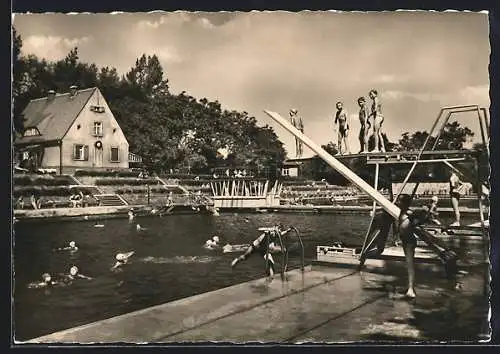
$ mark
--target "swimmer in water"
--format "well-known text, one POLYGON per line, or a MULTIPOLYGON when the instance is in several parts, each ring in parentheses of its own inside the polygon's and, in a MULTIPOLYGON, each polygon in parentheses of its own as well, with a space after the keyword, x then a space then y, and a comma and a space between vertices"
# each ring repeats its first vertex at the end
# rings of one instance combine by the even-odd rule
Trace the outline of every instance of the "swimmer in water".
POLYGON ((345 151, 350 155, 350 150, 348 142, 348 136, 349 128, 348 115, 347 111, 343 107, 343 103, 339 101, 336 104, 337 113, 336 111, 334 123, 336 127, 338 138, 338 146, 339 154, 343 156, 344 152, 343 148, 345 145, 345 151))
POLYGON ((75 241, 70 241, 68 246, 62 248, 56 249, 59 251, 67 251, 74 252, 78 251, 78 247, 76 245, 75 241))
POLYGON ((94 278, 79 273, 79 270, 77 266, 72 266, 69 271, 69 274, 64 274, 65 280, 69 281, 79 279, 83 279, 90 280, 94 278))
POLYGON ((58 282, 54 281, 49 273, 43 273, 41 277, 42 277, 42 281, 40 282, 30 284, 28 287, 33 288, 37 288, 53 286, 58 284, 58 282))
POLYGON ((139 231, 145 231, 148 229, 143 227, 139 224, 136 225, 136 230, 139 231))
POLYGON ((220 247, 220 238, 217 236, 213 236, 212 238, 206 241, 204 247, 208 249, 215 249, 220 247))
POLYGON ((264 257, 266 261, 266 274, 270 277, 274 276, 275 270, 274 260, 271 254, 283 251, 277 243, 279 243, 279 235, 283 236, 287 234, 291 229, 284 230, 283 225, 279 225, 269 230, 264 231, 257 239, 255 239, 245 253, 232 261, 231 266, 233 268, 240 262, 245 260, 254 253, 257 253, 264 257))
POLYGON ((111 269, 111 270, 115 270, 128 263, 128 259, 136 252, 132 251, 131 252, 125 253, 119 253, 115 256, 116 262, 112 268, 111 269))

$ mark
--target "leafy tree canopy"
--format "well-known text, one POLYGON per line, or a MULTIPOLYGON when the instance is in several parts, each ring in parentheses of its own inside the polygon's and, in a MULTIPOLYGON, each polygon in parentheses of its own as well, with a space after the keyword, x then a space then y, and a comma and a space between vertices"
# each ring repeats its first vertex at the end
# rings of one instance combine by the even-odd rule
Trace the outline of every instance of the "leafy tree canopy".
POLYGON ((77 48, 73 48, 63 60, 50 62, 32 55, 21 55, 22 40, 13 28, 14 122, 15 131, 23 132, 23 121, 22 112, 31 99, 42 97, 51 89, 60 92, 67 92, 71 85, 76 85, 80 88, 97 86, 106 98, 111 109, 129 141, 131 151, 142 156, 148 168, 158 170, 180 169, 193 172, 208 172, 211 168, 219 166, 245 166, 261 169, 276 169, 286 157, 284 146, 270 126, 259 127, 256 119, 243 112, 223 109, 218 101, 210 101, 205 98, 197 99, 184 92, 175 95, 169 91, 168 79, 164 75, 164 71, 156 55, 142 55, 124 76, 120 76, 115 68, 109 67, 98 68, 95 64, 84 63, 80 61, 77 48), (220 154, 221 149, 227 151, 226 156, 220 154))

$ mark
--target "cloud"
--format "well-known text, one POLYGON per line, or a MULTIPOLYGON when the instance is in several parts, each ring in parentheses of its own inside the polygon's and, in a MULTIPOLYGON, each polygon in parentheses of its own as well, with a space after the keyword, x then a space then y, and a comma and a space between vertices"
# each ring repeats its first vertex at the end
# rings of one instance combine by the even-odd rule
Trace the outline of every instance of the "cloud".
POLYGON ((178 52, 175 48, 170 46, 171 47, 165 47, 159 48, 156 50, 156 54, 161 61, 163 61, 173 63, 177 63, 182 61, 182 59, 179 54, 178 52))
POLYGON ((203 17, 199 19, 198 22, 202 27, 207 29, 211 29, 215 27, 210 20, 204 17, 203 17))
POLYGON ((174 13, 165 14, 161 16, 156 20, 141 20, 137 22, 136 27, 140 29, 157 29, 161 27, 168 26, 179 26, 187 23, 191 23, 205 29, 211 29, 216 26, 206 17, 201 17, 197 15, 190 14, 186 12, 176 12, 174 13))
POLYGON ((412 92, 401 90, 387 90, 382 93, 384 99, 396 101, 406 99, 413 99, 424 103, 433 102, 438 102, 444 105, 469 104, 477 104, 482 106, 489 105, 489 85, 477 85, 475 86, 467 86, 457 91, 457 90, 445 92, 439 92, 435 93, 429 92, 412 92))
POLYGON ((49 60, 58 60, 65 56, 72 48, 80 46, 91 41, 92 37, 87 36, 76 38, 69 38, 57 36, 32 35, 23 39, 23 45, 22 49, 23 53, 32 53, 49 60))
POLYGON ((459 91, 458 96, 464 100, 467 104, 471 103, 474 104, 485 105, 489 105, 490 98, 489 97, 489 85, 478 85, 476 86, 467 86, 459 91))
POLYGON ((399 83, 407 81, 407 77, 393 75, 391 74, 383 74, 381 75, 375 76, 372 80, 373 83, 378 84, 382 84, 399 83))
POLYGON ((419 92, 411 92, 400 90, 387 90, 382 93, 384 99, 395 100, 400 100, 408 98, 416 100, 422 102, 440 102, 446 100, 447 95, 441 93, 419 92))

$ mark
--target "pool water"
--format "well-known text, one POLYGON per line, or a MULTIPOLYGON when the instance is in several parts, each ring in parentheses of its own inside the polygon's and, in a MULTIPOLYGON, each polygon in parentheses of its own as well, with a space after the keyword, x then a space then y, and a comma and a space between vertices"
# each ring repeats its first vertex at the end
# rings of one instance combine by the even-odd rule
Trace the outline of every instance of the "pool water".
MULTIPOLYGON (((310 213, 262 214, 239 214, 229 213, 218 216, 206 215, 173 215, 165 217, 140 217, 132 223, 125 219, 111 219, 98 221, 105 227, 94 227, 96 221, 19 223, 15 227, 14 262, 14 303, 15 339, 21 341, 166 302, 256 279, 264 276, 264 260, 256 255, 231 270, 230 263, 237 254, 224 254, 219 251, 206 250, 202 247, 205 241, 215 235, 219 236, 223 243, 240 244, 249 243, 259 235, 258 227, 271 226, 279 222, 298 227, 304 242, 306 261, 316 258, 316 246, 337 240, 350 244, 361 245, 369 223, 368 214, 314 214, 310 213), (35 289, 27 287, 31 283, 41 279, 41 274, 47 272, 57 278, 59 273, 67 273, 72 265, 76 265, 82 274, 92 277, 92 280, 78 280, 69 285, 47 289, 35 289), (129 262, 120 272, 110 272, 117 252, 136 251, 129 262), (80 249, 75 253, 54 250, 67 245, 72 239, 80 249), (146 231, 137 231, 137 223, 144 227, 146 231)), ((300 266, 300 254, 291 254, 289 261, 289 269, 300 266)))

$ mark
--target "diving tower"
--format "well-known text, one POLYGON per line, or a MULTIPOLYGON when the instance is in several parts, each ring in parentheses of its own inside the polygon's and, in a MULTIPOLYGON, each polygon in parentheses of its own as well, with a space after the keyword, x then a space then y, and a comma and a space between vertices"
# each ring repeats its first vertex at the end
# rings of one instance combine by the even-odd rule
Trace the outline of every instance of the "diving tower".
MULTIPOLYGON (((479 163, 479 155, 476 151, 454 150, 435 151, 439 140, 446 125, 453 114, 465 112, 477 112, 482 140, 489 157, 489 126, 487 110, 477 105, 449 106, 441 109, 427 138, 419 151, 383 152, 332 156, 277 113, 265 110, 264 112, 307 146, 319 157, 353 184, 368 195, 373 201, 373 213, 363 246, 360 251, 352 249, 349 256, 357 260, 362 267, 374 249, 376 258, 382 256, 390 229, 395 220, 399 217, 400 210, 394 203, 412 175, 417 165, 421 163, 443 163, 461 176, 467 176, 467 171, 461 171, 451 163, 474 159, 477 167, 479 163), (411 167, 403 182, 403 186, 396 196, 391 190, 390 200, 384 197, 378 190, 378 185, 380 165, 393 165, 396 164, 410 164, 411 167), (342 163, 342 159, 365 158, 367 165, 375 165, 375 180, 373 187, 342 163), (375 222, 377 205, 381 206, 385 213, 378 215, 379 221, 375 222), (431 141, 431 137, 435 139, 431 149, 427 149, 431 141)), ((415 233, 420 240, 424 241, 445 267, 448 273, 456 271, 457 254, 439 237, 439 233, 432 233, 419 226, 415 228, 415 233)), ((473 182, 477 185, 480 218, 479 229, 481 231, 486 245, 489 235, 489 224, 483 214, 483 195, 480 191, 482 186, 489 190, 487 180, 478 173, 477 180, 473 182)), ((330 250, 335 257, 345 251, 340 247, 334 247, 330 250)), ((287 160, 287 162, 295 162, 306 161, 312 158, 296 158, 287 160)), ((420 183, 416 183, 411 196, 413 198, 420 183)), ((322 252, 318 245, 318 256, 322 252)))

